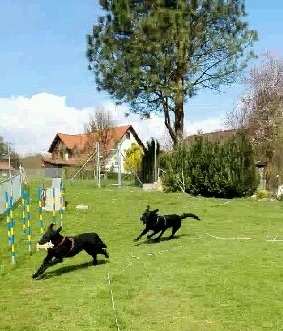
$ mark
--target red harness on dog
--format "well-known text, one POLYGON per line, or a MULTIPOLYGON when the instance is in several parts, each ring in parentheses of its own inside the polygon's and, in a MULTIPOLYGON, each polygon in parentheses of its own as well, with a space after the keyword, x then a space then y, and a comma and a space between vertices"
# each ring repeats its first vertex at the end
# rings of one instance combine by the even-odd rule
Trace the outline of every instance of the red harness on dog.
POLYGON ((74 239, 71 237, 63 237, 63 239, 54 247, 51 249, 55 249, 57 248, 63 244, 65 242, 66 238, 70 240, 71 241, 71 245, 70 252, 74 249, 74 239))

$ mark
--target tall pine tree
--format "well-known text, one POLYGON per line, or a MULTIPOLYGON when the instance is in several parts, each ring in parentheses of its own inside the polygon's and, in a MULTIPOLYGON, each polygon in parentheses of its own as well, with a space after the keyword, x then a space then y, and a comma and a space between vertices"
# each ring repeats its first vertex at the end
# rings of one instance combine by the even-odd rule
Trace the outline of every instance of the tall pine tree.
POLYGON ((256 32, 249 29, 246 21, 245 0, 108 0, 103 0, 100 2, 105 14, 93 28, 92 33, 87 36, 89 68, 94 73, 98 90, 106 90, 117 103, 127 103, 130 107, 130 111, 139 114, 143 117, 149 117, 151 112, 162 113, 164 117, 164 122, 175 146, 183 139, 184 113, 184 105, 187 100, 197 94, 198 90, 203 88, 218 89, 222 85, 234 83, 238 75, 246 66, 248 61, 253 55, 251 50, 254 42, 257 38, 256 32))

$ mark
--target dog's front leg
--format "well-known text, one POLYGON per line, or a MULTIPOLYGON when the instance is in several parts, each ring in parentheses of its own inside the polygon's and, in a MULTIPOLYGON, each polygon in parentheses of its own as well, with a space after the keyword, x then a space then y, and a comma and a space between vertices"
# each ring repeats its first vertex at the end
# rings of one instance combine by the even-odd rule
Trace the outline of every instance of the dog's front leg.
POLYGON ((147 239, 150 239, 151 238, 159 232, 161 230, 155 230, 154 232, 147 236, 147 239))
POLYGON ((63 260, 62 258, 58 258, 58 257, 53 260, 52 261, 53 255, 48 252, 48 253, 43 262, 36 272, 32 275, 33 280, 34 279, 43 274, 47 268, 54 265, 62 262, 63 260))
POLYGON ((160 234, 157 238, 154 239, 157 241, 159 241, 161 237, 164 233, 166 229, 163 229, 160 234))
POLYGON ((133 240, 136 241, 140 240, 142 236, 146 234, 150 229, 147 228, 146 227, 136 239, 133 240))
POLYGON ((53 256, 48 250, 47 255, 44 259, 41 265, 38 269, 32 276, 32 278, 36 278, 40 275, 43 274, 47 267, 48 263, 52 260, 53 256))
POLYGON ((36 278, 44 273, 46 269, 50 267, 59 263, 62 263, 63 259, 61 258, 55 258, 54 260, 44 263, 40 266, 36 273, 32 275, 33 280, 35 278, 36 278))

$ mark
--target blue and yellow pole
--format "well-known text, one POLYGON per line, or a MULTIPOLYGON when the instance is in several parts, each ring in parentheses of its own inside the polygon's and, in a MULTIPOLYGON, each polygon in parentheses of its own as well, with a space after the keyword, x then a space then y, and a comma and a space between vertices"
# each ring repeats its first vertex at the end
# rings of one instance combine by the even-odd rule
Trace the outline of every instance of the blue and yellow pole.
POLYGON ((6 220, 7 228, 8 240, 8 244, 11 245, 11 232, 10 228, 11 230, 10 217, 10 208, 9 203, 8 192, 5 192, 5 206, 6 220))
POLYGON ((10 197, 10 222, 11 240, 11 250, 12 264, 15 264, 15 256, 16 258, 15 249, 15 231, 14 226, 15 226, 14 222, 13 211, 13 197, 10 197))
POLYGON ((63 224, 63 190, 62 181, 60 184, 60 213, 59 211, 60 215, 60 225, 62 228, 63 224))
POLYGON ((44 233, 43 224, 42 209, 41 194, 41 188, 38 188, 38 207, 39 215, 40 231, 42 235, 44 233))
POLYGON ((56 224, 56 216, 55 211, 56 213, 55 204, 55 188, 52 188, 52 195, 53 211, 53 223, 56 224))
POLYGON ((28 250, 31 255, 31 249, 32 245, 31 238, 31 228, 30 211, 30 201, 28 193, 26 193, 26 202, 27 218, 27 228, 28 244, 28 250))
POLYGON ((25 194, 26 194, 23 188, 22 187, 21 194, 21 202, 22 214, 22 218, 23 232, 26 233, 26 213, 25 215, 26 209, 26 205, 25 194))

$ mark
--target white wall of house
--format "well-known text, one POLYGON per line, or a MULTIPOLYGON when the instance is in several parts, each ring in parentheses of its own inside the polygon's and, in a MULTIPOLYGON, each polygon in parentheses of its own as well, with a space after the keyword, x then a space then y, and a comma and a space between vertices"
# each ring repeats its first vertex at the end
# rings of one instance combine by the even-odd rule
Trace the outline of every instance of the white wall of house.
POLYGON ((120 155, 117 154, 119 154, 117 150, 114 151, 110 154, 113 154, 109 157, 109 161, 106 164, 106 169, 109 170, 112 168, 114 172, 118 172, 118 167, 119 161, 118 157, 120 158, 121 166, 121 172, 123 173, 127 173, 124 169, 124 162, 126 154, 126 150, 130 148, 132 143, 135 143, 139 145, 133 134, 129 131, 127 131, 124 135, 120 141, 121 147, 121 151, 120 155))

